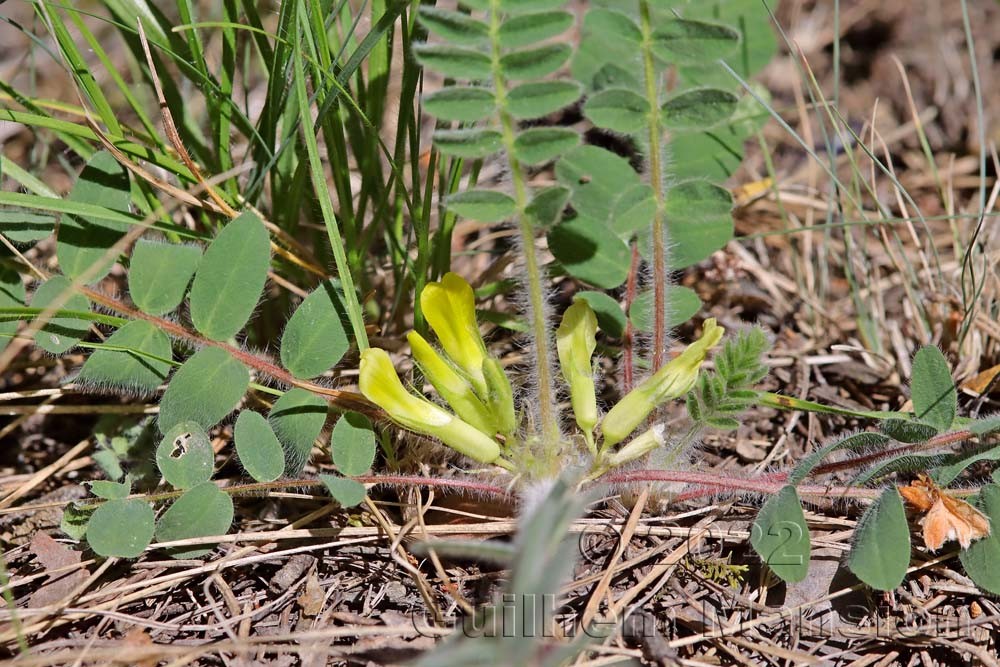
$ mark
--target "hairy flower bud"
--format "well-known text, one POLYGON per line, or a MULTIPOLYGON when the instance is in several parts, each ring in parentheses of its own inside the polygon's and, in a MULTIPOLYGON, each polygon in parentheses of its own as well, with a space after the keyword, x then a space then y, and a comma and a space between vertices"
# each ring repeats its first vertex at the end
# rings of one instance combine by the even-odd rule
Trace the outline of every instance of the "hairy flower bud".
POLYGON ((482 364, 488 355, 476 321, 474 293, 470 285, 457 274, 447 272, 441 281, 427 284, 419 297, 424 316, 436 335, 444 352, 459 369, 466 374, 479 396, 484 398, 489 394, 482 364))

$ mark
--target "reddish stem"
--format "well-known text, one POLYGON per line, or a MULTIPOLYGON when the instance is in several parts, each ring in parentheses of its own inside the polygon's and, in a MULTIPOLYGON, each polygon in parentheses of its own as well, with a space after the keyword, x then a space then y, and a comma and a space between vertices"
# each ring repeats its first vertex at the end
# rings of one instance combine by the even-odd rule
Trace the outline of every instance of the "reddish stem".
MULTIPOLYGON (((634 349, 633 342, 634 334, 631 318, 627 317, 623 343, 623 385, 622 394, 626 393, 632 389, 634 381, 634 364, 633 355, 634 349)), ((625 312, 629 313, 636 295, 637 285, 637 280, 640 257, 637 244, 633 243, 632 248, 631 261, 626 288, 625 301, 625 312)))

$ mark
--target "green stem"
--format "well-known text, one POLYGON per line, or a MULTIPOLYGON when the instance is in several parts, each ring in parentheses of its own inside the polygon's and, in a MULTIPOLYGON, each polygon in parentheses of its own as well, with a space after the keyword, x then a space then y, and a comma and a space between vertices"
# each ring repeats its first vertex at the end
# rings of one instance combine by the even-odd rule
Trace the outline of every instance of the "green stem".
POLYGON ((491 44, 491 67, 503 143, 509 164, 513 183, 518 223, 527 280, 528 300, 528 312, 535 350, 535 376, 537 380, 537 390, 538 414, 542 429, 541 434, 546 441, 553 443, 559 439, 559 426, 556 415, 551 360, 551 354, 544 289, 542 283, 542 272, 537 255, 534 230, 530 217, 525 213, 528 203, 528 197, 523 170, 515 153, 515 123, 507 108, 506 84, 501 65, 501 49, 499 40, 500 16, 499 0, 490 0, 489 25, 491 44))
POLYGON ((666 345, 666 298, 667 276, 664 215, 664 198, 662 152, 661 140, 663 131, 661 124, 655 64, 652 49, 652 25, 647 0, 641 0, 640 13, 642 37, 642 49, 646 95, 650 108, 648 120, 649 146, 648 152, 650 183, 653 189, 656 205, 652 226, 654 302, 654 334, 652 372, 658 370, 663 364, 666 345))

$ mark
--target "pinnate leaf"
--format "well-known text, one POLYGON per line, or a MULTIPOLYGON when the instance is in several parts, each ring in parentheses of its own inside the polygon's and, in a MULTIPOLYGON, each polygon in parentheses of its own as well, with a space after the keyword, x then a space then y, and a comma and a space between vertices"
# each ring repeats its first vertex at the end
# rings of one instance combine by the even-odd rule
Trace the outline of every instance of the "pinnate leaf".
POLYGON ((152 508, 144 501, 137 499, 118 499, 107 501, 95 510, 88 523, 86 533, 87 540, 94 552, 103 557, 135 558, 141 555, 152 539, 154 532, 154 514, 152 508))
POLYGON ((331 281, 326 281, 304 299, 287 323, 281 339, 280 356, 283 365, 297 378, 312 378, 325 372, 338 363, 349 348, 348 335, 344 325, 346 315, 340 290, 331 281))
POLYGON ((173 311, 182 301, 189 284, 201 259, 201 248, 195 245, 169 243, 144 239, 139 239, 132 252, 128 276, 129 291, 133 302, 144 312, 152 315, 159 316, 173 311))
POLYGON ((195 353, 176 371, 161 399, 158 425, 161 433, 165 433, 181 422, 194 421, 204 429, 211 428, 232 411, 243 397, 249 385, 250 377, 246 367, 220 348, 208 346, 195 353))
POLYGON ((257 304, 266 280, 270 264, 270 241, 268 233, 259 217, 252 212, 245 212, 227 224, 209 246, 195 273, 190 295, 191 318, 197 330, 212 340, 225 340, 242 330, 257 304))
MULTIPOLYGON (((155 529, 155 535, 158 542, 167 542, 226 534, 234 518, 234 506, 231 497, 222 491, 215 484, 206 481, 188 490, 169 507, 158 520, 155 529)), ((190 559, 199 558, 211 552, 214 547, 199 545, 188 547, 173 547, 167 549, 167 553, 174 559, 190 559)))
POLYGON ((176 488, 181 489, 192 488, 210 479, 214 469, 214 453, 209 437, 201 426, 194 422, 183 422, 175 426, 166 433, 156 449, 157 465, 164 479, 176 488))
POLYGON ((878 499, 868 508, 859 521, 855 530, 854 545, 848 557, 848 567, 859 579, 873 588, 884 591, 893 590, 902 583, 910 561, 910 534, 905 512, 899 493, 893 487, 885 489, 878 499))
POLYGON ((811 545, 809 532, 797 493, 794 486, 788 485, 766 501, 759 512, 752 527, 751 536, 751 544, 755 551, 777 576, 787 582, 797 582, 803 580, 808 572, 811 545))
POLYGON ((285 463, 283 449, 267 420, 261 414, 248 410, 243 410, 237 419, 234 429, 234 437, 237 454, 245 470, 258 482, 270 482, 280 477, 284 471, 285 463))

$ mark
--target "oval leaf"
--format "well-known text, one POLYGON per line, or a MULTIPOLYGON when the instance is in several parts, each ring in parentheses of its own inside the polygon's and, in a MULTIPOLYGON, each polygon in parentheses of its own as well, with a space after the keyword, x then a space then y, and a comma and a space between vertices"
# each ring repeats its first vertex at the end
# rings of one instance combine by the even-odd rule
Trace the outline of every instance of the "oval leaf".
POLYGON ((137 499, 119 499, 107 501, 95 510, 91 516, 86 529, 87 540, 94 552, 103 557, 137 558, 151 542, 154 532, 154 514, 152 508, 144 501, 137 499))
POLYGON ((740 41, 740 34, 728 26, 700 21, 680 19, 662 21, 654 32, 652 48, 655 54, 669 63, 697 65, 727 57, 735 51, 740 41))
POLYGON ((315 441, 321 432, 326 420, 328 406, 325 400, 301 388, 293 388, 276 401, 272 407, 268 420, 284 450, 285 458, 285 474, 291 477, 299 475, 308 460, 315 441))
POLYGON ((957 410, 957 395, 950 368, 944 356, 936 346, 928 345, 921 348, 914 357, 912 368, 912 402, 917 419, 942 431, 950 429, 955 418, 957 410))
POLYGON ((358 505, 365 500, 366 490, 365 486, 355 480, 326 474, 320 474, 320 479, 324 484, 332 497, 337 502, 343 507, 352 507, 358 505))
POLYGON ((201 259, 201 248, 195 245, 166 243, 141 238, 136 244, 132 252, 128 276, 129 291, 132 300, 141 311, 157 316, 171 312, 179 306, 201 259))
POLYGON ((491 63, 489 56, 482 52, 467 48, 438 45, 421 44, 413 48, 418 60, 422 65, 447 77, 469 80, 483 80, 492 78, 491 63))
POLYGON ((360 413, 346 412, 337 422, 332 432, 331 445, 333 462, 344 476, 356 476, 364 473, 372 467, 376 450, 375 437, 370 420, 360 413))
POLYGON ((77 383, 89 384, 147 395, 153 393, 168 376, 172 366, 172 349, 169 337, 155 326, 143 320, 136 320, 127 323, 104 342, 105 349, 97 349, 90 356, 75 379, 77 383))
POLYGON ((729 215, 732 209, 732 196, 727 189, 707 181, 695 180, 675 184, 669 190, 666 197, 664 208, 667 217, 708 218, 729 215))
POLYGON ((618 88, 603 90, 588 98, 584 106, 584 115, 596 125, 618 132, 629 134, 637 132, 646 126, 650 108, 647 100, 633 91, 618 88))
POLYGON ((550 161, 573 148, 579 143, 580 137, 575 131, 565 128, 543 127, 529 129, 519 134, 516 138, 514 144, 514 150, 516 155, 521 162, 528 165, 536 165, 550 161))
POLYGON ((258 482, 269 482, 278 479, 284 471, 285 464, 282 446, 267 420, 261 414, 244 409, 240 414, 234 427, 234 437, 237 454, 245 470, 258 482))
POLYGON ((501 25, 499 32, 499 40, 501 48, 516 48, 545 40, 560 34, 567 30, 573 24, 573 15, 564 11, 550 11, 548 12, 535 12, 510 18, 501 25))
POLYGON ((473 220, 490 223, 503 221, 511 217, 516 211, 516 202, 509 196, 499 192, 487 190, 469 190, 449 197, 446 202, 447 208, 458 215, 473 220))
POLYGON ((756 517, 751 532, 751 544, 756 552, 778 577, 787 582, 795 582, 802 581, 808 573, 810 554, 810 535, 795 487, 789 485, 784 487, 775 495, 767 500, 756 517))
POLYGON ((423 110, 442 120, 469 122, 480 120, 491 114, 495 108, 495 99, 493 93, 488 89, 480 87, 452 86, 439 91, 423 98, 423 110))
MULTIPOLYGON (((111 247, 122 238, 128 228, 125 223, 92 217, 66 214, 60 220, 57 238, 57 255, 60 267, 68 277, 77 278, 87 274, 86 284, 93 284, 106 276, 117 259, 117 254, 108 258, 103 257, 111 247)), ((125 168, 108 152, 101 151, 94 154, 87 163, 68 197, 73 202, 96 205, 128 215, 131 196, 129 176, 125 168)))
POLYGON ((156 451, 157 465, 164 479, 174 487, 180 489, 190 489, 210 479, 214 468, 214 452, 209 438, 200 425, 194 422, 184 422, 175 426, 165 434, 156 451))
POLYGON ((349 348, 349 339, 344 325, 345 311, 340 290, 328 280, 322 284, 305 298, 288 321, 281 339, 280 356, 282 363, 295 377, 306 379, 320 375, 338 363, 349 348))
POLYGON ((513 80, 533 79, 549 75, 559 69, 568 59, 572 52, 571 48, 568 44, 561 43, 547 45, 533 49, 512 52, 501 57, 501 68, 506 78, 513 80))
MULTIPOLYGON (((87 334, 89 327, 89 321, 66 317, 52 317, 35 335, 35 341, 38 346, 53 354, 61 354, 76 346, 87 334)), ((72 282, 64 276, 53 276, 36 290, 30 302, 31 307, 44 309, 68 291, 72 294, 63 303, 59 310, 84 312, 90 310, 90 302, 86 297, 72 291, 72 282)))
POLYGON ((704 88, 684 92, 670 98, 662 107, 663 120, 666 127, 671 130, 707 129, 728 119, 736 109, 738 98, 731 93, 720 89, 704 88))
POLYGON ((603 292, 591 291, 584 291, 577 294, 577 297, 586 301, 595 313, 599 327, 604 333, 613 338, 619 338, 623 336, 626 325, 626 317, 621 305, 614 299, 603 292))
MULTIPOLYGON (((234 506, 231 497, 222 491, 211 482, 203 482, 187 491, 164 512, 156 524, 155 533, 158 542, 167 542, 227 534, 234 517, 234 506)), ((202 557, 213 550, 214 546, 199 545, 190 547, 174 547, 165 550, 174 559, 193 559, 202 557)))
POLYGON ((631 251, 624 241, 608 231, 605 225, 591 218, 580 216, 555 226, 548 234, 549 249, 570 275, 584 282, 607 289, 612 289, 624 283, 630 266, 631 251))
POLYGON ((910 560, 910 535, 905 512, 900 496, 895 487, 884 489, 880 497, 869 507, 859 521, 855 530, 854 545, 848 557, 848 567, 859 579, 873 588, 885 591, 893 590, 902 583, 910 560))
POLYGON ((250 376, 246 367, 223 350, 215 347, 205 347, 188 359, 175 373, 161 399, 158 425, 162 434, 181 422, 194 421, 207 430, 219 422, 236 407, 249 386, 250 376))
POLYGON ((500 133, 492 130, 470 129, 462 129, 460 130, 439 130, 434 133, 433 138, 435 145, 441 153, 458 157, 469 158, 482 158, 499 151, 502 145, 502 137, 500 133))
POLYGON ((960 551, 959 556, 968 576, 981 588, 994 595, 1000 594, 1000 568, 995 567, 1000 560, 1000 508, 1000 486, 992 483, 983 487, 980 491, 977 504, 979 509, 991 520, 991 534, 972 543, 968 549, 960 551))
POLYGON ((507 109, 515 118, 522 119, 538 118, 550 114, 571 104, 579 98, 581 93, 581 87, 576 82, 562 81, 547 81, 521 84, 507 93, 507 109))
POLYGON ((242 330, 256 306, 267 278, 270 262, 270 242, 268 233, 260 219, 253 212, 245 212, 227 224, 206 250, 195 274, 190 295, 191 318, 197 330, 212 340, 225 340, 242 330))
POLYGON ((15 244, 20 245, 30 244, 45 238, 53 233, 57 217, 51 214, 17 209, 0 209, 0 232, 15 244))
POLYGON ((432 33, 437 35, 454 44, 473 45, 483 42, 488 35, 488 25, 463 13, 429 6, 420 6, 418 15, 420 22, 432 33))

